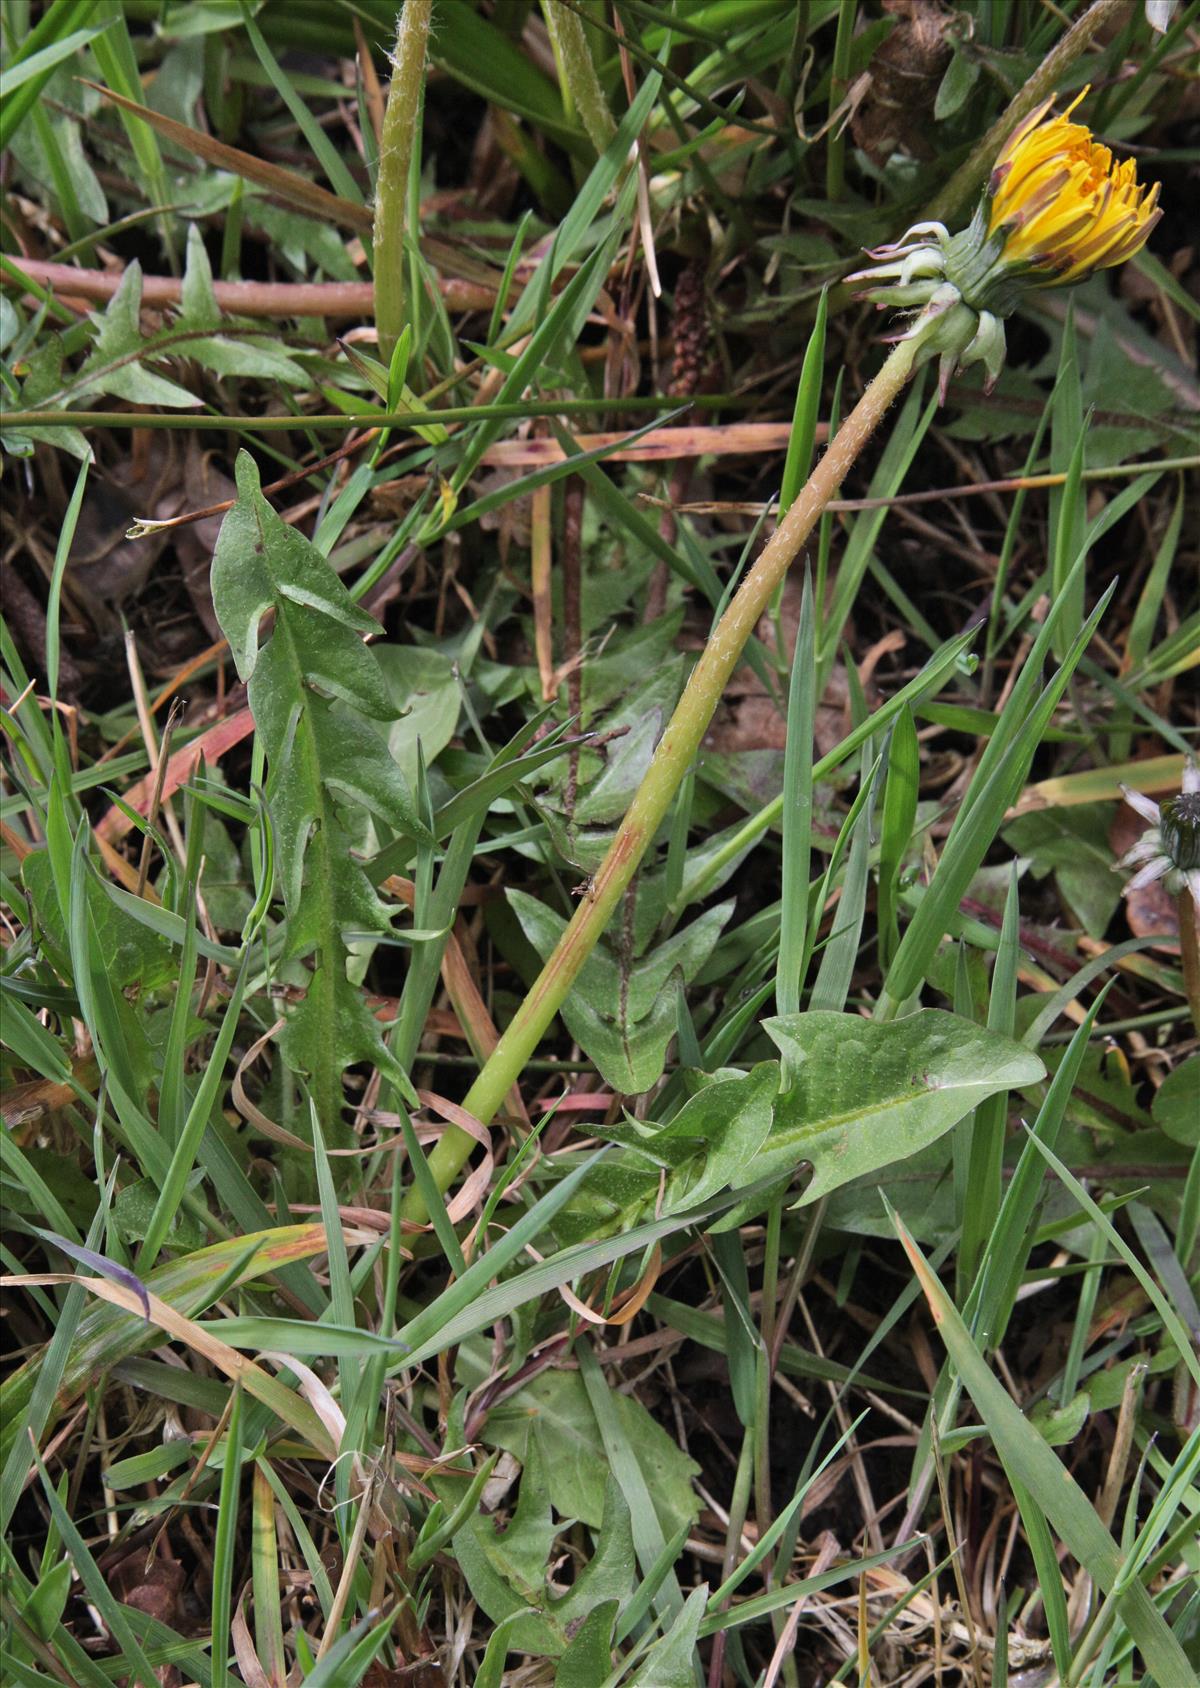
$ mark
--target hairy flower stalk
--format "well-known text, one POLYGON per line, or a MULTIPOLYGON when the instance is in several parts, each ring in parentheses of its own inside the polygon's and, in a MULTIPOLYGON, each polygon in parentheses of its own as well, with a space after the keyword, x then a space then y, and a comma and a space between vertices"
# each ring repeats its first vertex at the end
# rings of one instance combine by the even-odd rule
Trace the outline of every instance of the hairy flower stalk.
POLYGON ((432 0, 406 0, 397 22, 396 45, 380 143, 374 222, 373 263, 375 282, 375 314, 380 354, 385 364, 390 364, 394 349, 408 319, 405 285, 408 264, 405 251, 410 163, 416 138, 424 84, 426 50, 431 20, 432 0))
MULTIPOLYGON (((1019 124, 1000 153, 975 218, 965 232, 953 237, 939 224, 919 225, 893 246, 873 255, 885 261, 871 273, 870 298, 913 311, 885 363, 864 392, 727 607, 695 668, 608 853, 563 935, 464 1100, 465 1111, 489 1124, 555 1016, 655 837, 692 762, 745 645, 783 578, 842 481, 915 369, 936 356, 942 392, 955 370, 982 361, 990 384, 998 377, 1004 358, 1003 318, 1012 312, 1025 288, 1060 285, 1121 261, 1141 248, 1156 218, 1156 191, 1142 192, 1129 165, 1112 167, 1111 155, 1067 116, 1047 119, 1048 103, 1019 124)), ((474 1138, 452 1126, 434 1148, 429 1162, 438 1190, 447 1190, 471 1153, 474 1138)), ((428 1217, 418 1191, 409 1189, 403 1215, 416 1221, 428 1217)))

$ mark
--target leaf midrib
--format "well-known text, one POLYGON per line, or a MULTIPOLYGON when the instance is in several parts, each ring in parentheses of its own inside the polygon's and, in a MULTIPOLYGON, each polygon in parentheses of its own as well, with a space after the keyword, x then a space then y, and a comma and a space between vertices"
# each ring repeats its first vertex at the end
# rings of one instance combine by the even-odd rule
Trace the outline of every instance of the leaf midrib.
POLYGON ((1019 1080, 1007 1080, 987 1081, 978 1079, 930 1086, 873 1103, 866 1108, 823 1117, 816 1125, 805 1128, 786 1128, 777 1134, 771 1133, 763 1147, 763 1151, 794 1141, 804 1140, 889 1111, 940 1093, 954 1094, 975 1091, 983 1093, 976 1100, 985 1100, 989 1096, 1016 1086, 1019 1080))

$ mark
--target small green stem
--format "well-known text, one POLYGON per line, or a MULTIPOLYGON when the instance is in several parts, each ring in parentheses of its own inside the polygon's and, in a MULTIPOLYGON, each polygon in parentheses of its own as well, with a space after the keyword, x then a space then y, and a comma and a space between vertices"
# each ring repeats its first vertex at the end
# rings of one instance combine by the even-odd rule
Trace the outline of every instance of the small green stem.
MULTIPOLYGON (((588 891, 558 943, 463 1102, 465 1110, 486 1125, 494 1117, 560 1007, 666 817, 674 797, 694 759, 729 680, 776 587, 810 535, 821 514, 911 374, 916 350, 910 342, 900 341, 871 382, 740 586, 700 656, 639 788, 588 891)), ((455 1126, 448 1128, 428 1159, 439 1190, 446 1191, 468 1158, 475 1139, 455 1126)), ((411 1188, 405 1202, 405 1217, 420 1221, 427 1217, 418 1192, 411 1188)))
MULTIPOLYGON (((756 1429, 758 1434, 755 1463, 755 1514, 759 1538, 765 1533, 771 1522, 770 1452, 770 1413, 780 1246, 782 1203, 782 1198, 772 1203, 767 1214, 760 1322, 760 1346, 756 1367, 756 1429)), ((770 1560, 764 1567, 765 1584, 770 1587, 770 1560)))
POLYGON ((845 149, 844 126, 840 130, 833 121, 848 88, 850 55, 857 14, 857 0, 839 0, 838 21, 830 76, 829 117, 830 128, 826 164, 826 198, 834 204, 841 198, 844 187, 844 157, 845 149))
MULTIPOLYGON (((404 428, 479 421, 495 417, 514 418, 595 414, 602 411, 658 411, 678 408, 678 399, 667 395, 635 395, 621 399, 570 399, 532 400, 416 410, 296 414, 261 416, 233 416, 223 413, 45 410, 3 410, 5 428, 58 426, 229 431, 233 429, 269 433, 321 428, 346 433, 364 428, 404 428)), ((742 403, 735 395, 700 395, 688 401, 692 407, 718 409, 742 403)), ((1160 472, 1176 467, 1195 467, 1193 458, 1155 461, 1154 468, 1160 472)), ((1122 465, 1103 471, 1111 476, 1124 472, 1122 465)), ((1142 471, 1144 464, 1133 466, 1134 471, 1142 471)))
POLYGON ((405 243, 409 170, 418 128, 432 0, 406 0, 397 25, 396 45, 380 144, 374 218, 373 259, 376 323, 381 360, 389 365, 394 347, 404 329, 406 310, 405 285, 406 266, 405 243))
POLYGON ((616 132, 616 125, 597 75, 582 18, 559 0, 543 0, 543 10, 556 62, 567 100, 579 117, 598 155, 604 152, 616 132))
MULTIPOLYGON (((767 1214, 760 1321, 760 1345, 756 1360, 756 1385, 754 1479, 755 1521, 758 1541, 762 1539, 773 1521, 771 1490, 771 1410, 773 1378, 777 1348, 776 1325, 783 1202, 781 1198, 771 1204, 767 1214)), ((764 1589, 773 1587, 774 1556, 768 1555, 761 1567, 764 1589)), ((782 1611, 772 1614, 772 1625, 778 1641, 785 1620, 782 1611)), ((790 1672, 785 1664, 785 1683, 792 1684, 795 1680, 794 1667, 790 1672)))
POLYGON ((1176 902, 1180 932, 1181 956, 1186 998, 1196 1032, 1200 1036, 1200 933, 1198 929, 1198 912, 1189 889, 1185 888, 1178 892, 1176 902))

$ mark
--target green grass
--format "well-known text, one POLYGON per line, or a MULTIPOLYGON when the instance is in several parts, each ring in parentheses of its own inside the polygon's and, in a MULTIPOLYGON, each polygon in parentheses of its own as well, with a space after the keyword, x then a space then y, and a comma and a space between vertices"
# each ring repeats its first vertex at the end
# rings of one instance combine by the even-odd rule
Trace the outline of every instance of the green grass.
POLYGON ((1200 1068, 1178 898, 1123 892, 1116 861, 1141 832, 1120 785, 1170 797, 1196 743, 1196 266, 1186 219, 1193 3, 1155 35, 1141 8, 956 3, 931 49, 899 14, 853 0, 434 1, 427 43, 418 6, 389 104, 392 0, 10 2, 1 18, 0 363, 6 512, 0 833, 3 1375, 0 1385, 0 1681, 22 1684, 196 1683, 711 1688, 923 1680, 1188 1687, 1199 1651, 1200 1068), (882 363, 879 319, 843 283, 862 255, 931 213, 960 219, 1007 124, 1091 82, 1083 113, 1162 190, 1165 218, 1134 265, 1019 306, 997 392, 959 375, 942 407, 922 370, 868 438, 855 405, 882 363), (768 512, 794 510, 835 437, 845 476, 702 709, 687 685, 760 552, 768 512), (23 276, 31 259, 71 262, 105 297, 23 276), (907 91, 890 162, 879 122, 898 65, 907 91), (634 801, 664 731, 669 778, 651 810, 634 801), (212 278, 260 284, 254 315, 232 314, 212 278), (637 871, 605 902, 612 844, 637 871), (744 423, 777 425, 775 450, 745 445, 744 423), (375 264, 381 347, 360 301, 375 264))

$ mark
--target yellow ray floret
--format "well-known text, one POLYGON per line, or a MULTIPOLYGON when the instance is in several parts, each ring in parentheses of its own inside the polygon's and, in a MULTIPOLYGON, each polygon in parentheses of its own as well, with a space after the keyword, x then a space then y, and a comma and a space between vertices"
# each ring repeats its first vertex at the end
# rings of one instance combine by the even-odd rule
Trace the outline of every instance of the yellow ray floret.
POLYGON ((1086 125, 1070 121, 1070 114, 1087 92, 1086 88, 1063 114, 1047 118, 1052 102, 1046 101, 1019 125, 1002 148, 989 185, 988 237, 1002 235, 1004 262, 1028 267, 1037 274, 1037 285, 1062 285, 1126 260, 1141 249, 1158 218, 1156 185, 1148 191, 1138 183, 1133 160, 1114 165, 1109 149, 1094 141, 1086 125))

